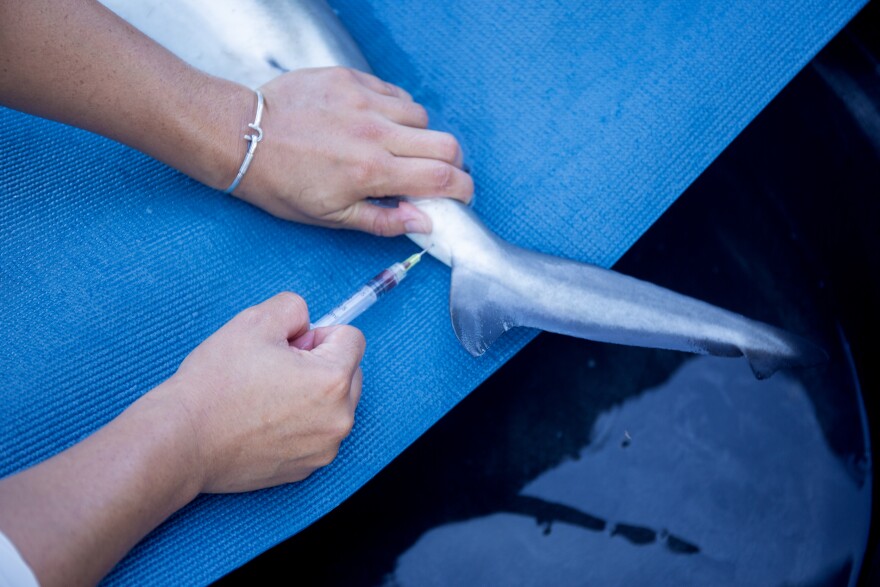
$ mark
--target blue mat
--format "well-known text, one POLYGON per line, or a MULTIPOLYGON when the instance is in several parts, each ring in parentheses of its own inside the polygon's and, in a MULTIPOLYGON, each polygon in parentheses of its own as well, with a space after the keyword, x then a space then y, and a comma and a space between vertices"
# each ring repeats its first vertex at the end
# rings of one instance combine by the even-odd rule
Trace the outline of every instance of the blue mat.
MULTIPOLYGON (((503 237, 520 245, 610 267, 807 61, 856 13, 863 0, 629 2, 548 2, 525 8, 465 1, 392 3, 339 0, 333 3, 379 75, 407 88, 464 141, 476 183, 478 213, 503 237)), ((287 288, 304 295, 316 315, 328 310, 376 271, 417 250, 409 241, 325 230, 283 222, 200 185, 138 153, 89 133, 0 109, 0 309, 4 342, 0 366, 5 382, 0 391, 0 474, 6 475, 39 461, 84 438, 173 372, 186 353, 240 310, 287 288)), ((107 577, 108 584, 201 584, 209 582, 305 527, 354 492, 527 342, 533 332, 509 332, 481 359, 472 359, 455 340, 447 311, 449 269, 428 260, 396 292, 357 323, 368 339, 364 389, 355 429, 336 462, 302 483, 244 495, 202 497, 151 534, 107 577)))

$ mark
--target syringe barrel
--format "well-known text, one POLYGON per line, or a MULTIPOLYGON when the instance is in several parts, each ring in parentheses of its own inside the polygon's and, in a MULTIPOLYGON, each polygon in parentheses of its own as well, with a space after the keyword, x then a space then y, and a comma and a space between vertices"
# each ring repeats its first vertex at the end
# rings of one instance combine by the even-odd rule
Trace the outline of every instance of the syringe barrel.
POLYGON ((407 270, 401 263, 395 263, 377 275, 367 283, 365 287, 372 288, 378 297, 380 297, 395 287, 406 276, 407 270))
POLYGON ((334 325, 344 325, 348 324, 367 309, 378 300, 378 296, 372 287, 366 285, 359 290, 347 300, 335 308, 316 322, 312 324, 312 328, 316 328, 334 325))
POLYGON ((395 287, 407 275, 407 268, 401 263, 395 263, 377 275, 351 297, 316 322, 311 324, 311 328, 348 324, 360 315, 386 293, 395 287))

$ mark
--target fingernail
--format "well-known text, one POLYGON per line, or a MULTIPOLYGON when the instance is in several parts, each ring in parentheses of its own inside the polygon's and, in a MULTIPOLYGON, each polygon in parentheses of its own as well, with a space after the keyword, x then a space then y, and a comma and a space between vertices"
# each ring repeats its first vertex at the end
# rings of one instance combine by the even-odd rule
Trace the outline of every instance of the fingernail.
POLYGON ((431 229, 429 221, 424 218, 414 218, 405 221, 404 226, 407 233, 429 233, 431 229))

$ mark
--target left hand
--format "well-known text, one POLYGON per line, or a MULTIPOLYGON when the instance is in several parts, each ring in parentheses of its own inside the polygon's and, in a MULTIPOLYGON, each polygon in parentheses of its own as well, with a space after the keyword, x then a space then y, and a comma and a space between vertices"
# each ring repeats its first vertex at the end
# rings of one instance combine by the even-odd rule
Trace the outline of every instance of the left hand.
MULTIPOLYGON (((427 129, 428 115, 406 92, 371 75, 350 69, 338 67, 300 70, 282 75, 261 87, 266 103, 262 124, 264 135, 251 166, 234 195, 282 218, 321 226, 358 229, 378 235, 392 236, 410 232, 431 232, 430 219, 409 202, 403 202, 396 208, 383 208, 368 203, 365 198, 396 195, 448 197, 468 202, 473 194, 473 181, 462 169, 462 151, 453 135, 427 129)), ((243 109, 253 111, 253 95, 243 109)))

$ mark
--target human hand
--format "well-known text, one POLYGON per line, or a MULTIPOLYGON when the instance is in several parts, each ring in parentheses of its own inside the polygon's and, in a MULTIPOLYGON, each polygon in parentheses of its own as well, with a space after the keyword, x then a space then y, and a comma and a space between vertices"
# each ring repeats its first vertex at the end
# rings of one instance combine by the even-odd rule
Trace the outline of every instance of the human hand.
MULTIPOLYGON (((264 135, 250 168, 237 189, 235 195, 281 218, 328 227, 357 229, 379 235, 390 236, 411 232, 431 232, 431 220, 411 204, 404 201, 396 208, 383 208, 368 203, 365 198, 396 195, 449 197, 467 202, 472 198, 473 181, 462 169, 462 154, 459 144, 452 135, 427 129, 427 113, 405 91, 368 74, 345 68, 322 68, 295 71, 278 77, 262 87, 266 103, 262 124, 264 135)), ((240 141, 242 153, 248 143, 240 141)))
POLYGON ((294 294, 282 293, 239 314, 196 348, 183 362, 175 375, 155 392, 165 394, 163 399, 177 402, 190 420, 203 492, 218 493, 247 491, 304 479, 316 469, 331 463, 341 442, 350 432, 361 391, 362 373, 359 366, 366 345, 360 331, 348 326, 309 330, 308 310, 304 301, 294 294))

